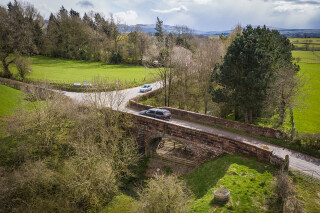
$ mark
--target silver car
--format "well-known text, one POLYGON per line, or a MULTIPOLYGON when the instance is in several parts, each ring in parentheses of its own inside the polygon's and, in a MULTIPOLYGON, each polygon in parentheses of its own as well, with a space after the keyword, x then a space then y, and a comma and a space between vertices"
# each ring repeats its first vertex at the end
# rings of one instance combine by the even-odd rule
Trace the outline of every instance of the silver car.
POLYGON ((150 84, 146 84, 144 85, 140 88, 140 92, 143 93, 147 92, 152 90, 152 86, 150 84))
POLYGON ((165 120, 169 120, 171 119, 171 115, 170 111, 164 109, 150 108, 152 109, 140 111, 139 114, 142 115, 143 115, 151 117, 160 119, 165 120))

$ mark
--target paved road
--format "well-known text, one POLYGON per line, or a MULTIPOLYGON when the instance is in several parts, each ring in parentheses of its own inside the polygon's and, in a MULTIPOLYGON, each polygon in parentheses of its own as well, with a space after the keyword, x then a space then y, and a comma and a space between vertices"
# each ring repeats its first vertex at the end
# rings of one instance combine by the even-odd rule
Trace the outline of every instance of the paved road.
MULTIPOLYGON (((269 147, 273 152, 273 153, 282 157, 285 157, 285 155, 289 155, 290 159, 290 168, 298 170, 308 174, 312 174, 320 180, 320 159, 316 158, 297 152, 286 149, 252 137, 243 135, 228 131, 191 122, 182 120, 175 119, 171 119, 169 122, 189 128, 195 129, 216 134, 238 140, 243 141, 262 146, 263 145, 269 147)), ((130 99, 140 95, 138 87, 128 89, 119 91, 108 92, 102 93, 84 93, 66 92, 65 95, 70 97, 76 101, 88 104, 89 103, 94 103, 102 107, 111 107, 114 109, 123 111, 134 114, 138 114, 138 111, 133 109, 128 108, 126 105, 129 100, 130 99)), ((160 88, 161 84, 157 82, 152 84, 154 90, 155 89, 160 88)))

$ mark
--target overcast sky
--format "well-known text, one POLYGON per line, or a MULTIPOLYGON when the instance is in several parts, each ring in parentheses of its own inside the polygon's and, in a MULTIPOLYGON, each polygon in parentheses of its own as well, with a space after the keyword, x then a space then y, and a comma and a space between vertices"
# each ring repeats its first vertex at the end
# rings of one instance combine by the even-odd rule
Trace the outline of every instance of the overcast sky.
MULTIPOLYGON (((73 9, 77 11, 82 15, 88 11, 102 12, 107 17, 111 12, 123 22, 130 25, 137 24, 155 24, 157 16, 164 21, 164 24, 173 25, 186 25, 193 29, 206 31, 213 30, 229 30, 239 23, 244 26, 248 24, 255 25, 264 25, 275 27, 291 29, 295 28, 304 29, 320 29, 320 0, 27 0, 36 7, 45 18, 48 18, 50 13, 57 13, 62 4, 68 10, 73 9)), ((6 0, 0 0, 0 5, 5 5, 10 1, 6 0)))

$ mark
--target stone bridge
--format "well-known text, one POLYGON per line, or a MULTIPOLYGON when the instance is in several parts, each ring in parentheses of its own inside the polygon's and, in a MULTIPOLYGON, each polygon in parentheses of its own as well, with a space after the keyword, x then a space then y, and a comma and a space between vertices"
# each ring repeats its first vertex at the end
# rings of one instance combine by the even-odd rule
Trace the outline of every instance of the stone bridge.
POLYGON ((138 115, 132 115, 136 130, 137 130, 137 137, 139 142, 140 148, 144 149, 146 154, 151 153, 152 149, 151 143, 155 141, 160 141, 159 138, 170 138, 182 144, 192 151, 198 163, 214 158, 222 154, 232 154, 239 153, 258 158, 258 159, 276 164, 281 164, 282 159, 276 159, 271 150, 249 143, 235 140, 203 131, 170 123, 170 122, 138 115))

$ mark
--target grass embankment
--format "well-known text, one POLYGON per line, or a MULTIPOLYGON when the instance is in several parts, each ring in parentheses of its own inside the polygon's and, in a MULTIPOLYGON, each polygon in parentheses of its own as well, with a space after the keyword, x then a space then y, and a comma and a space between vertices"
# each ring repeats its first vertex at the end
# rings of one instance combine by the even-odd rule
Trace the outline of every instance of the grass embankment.
POLYGON ((5 116, 8 116, 12 114, 15 108, 17 108, 21 102, 24 96, 24 94, 22 91, 14 89, 10 87, 5 86, 0 84, 0 119, 5 116))
MULTIPOLYGON (((280 212, 279 205, 276 194, 274 192, 274 187, 275 175, 277 170, 270 164, 240 155, 228 155, 220 158, 203 163, 191 173, 184 177, 188 185, 195 195, 192 207, 192 212, 280 212), (213 201, 213 191, 222 187, 231 191, 231 200, 225 205, 218 204, 213 201)), ((320 186, 312 184, 298 177, 291 176, 296 190, 296 196, 303 206, 304 212, 319 212, 320 208, 319 200, 320 196, 319 192, 320 186)))
MULTIPOLYGON (((75 82, 83 83, 85 79, 87 83, 92 82, 98 79, 101 80, 107 80, 111 82, 120 82, 128 87, 138 86, 145 83, 149 83, 153 81, 154 77, 154 69, 142 66, 128 65, 113 65, 105 63, 97 62, 92 62, 76 60, 69 60, 65 59, 53 58, 41 56, 33 56, 31 59, 33 72, 27 76, 27 80, 32 81, 46 81, 51 83, 68 84, 77 83, 75 82)), ((9 67, 13 73, 17 73, 16 69, 14 65, 9 67)), ((3 71, 1 66, 0 71, 3 71)))
POLYGON ((227 155, 215 160, 204 163, 197 168, 190 174, 184 177, 185 180, 195 196, 194 202, 192 208, 193 212, 211 212, 215 211, 219 212, 224 211, 249 212, 264 212, 272 207, 269 202, 275 198, 272 188, 273 175, 275 168, 269 164, 262 163, 252 158, 244 157, 240 155, 227 155), (219 188, 225 188, 231 191, 231 200, 225 205, 219 205, 213 201, 213 191, 219 188))

